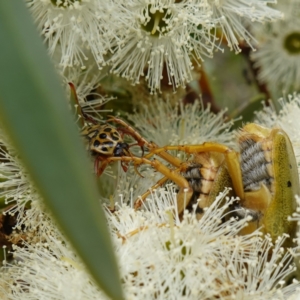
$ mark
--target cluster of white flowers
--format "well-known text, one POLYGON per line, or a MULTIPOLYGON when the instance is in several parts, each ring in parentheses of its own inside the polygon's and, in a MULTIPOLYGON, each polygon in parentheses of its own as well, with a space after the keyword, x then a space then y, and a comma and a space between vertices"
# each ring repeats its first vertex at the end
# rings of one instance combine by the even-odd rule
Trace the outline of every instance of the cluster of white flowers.
MULTIPOLYGON (((287 287, 283 287, 286 277, 294 271, 291 254, 283 252, 282 244, 285 238, 278 240, 274 246, 268 238, 263 239, 258 231, 246 236, 237 236, 238 231, 247 223, 247 219, 237 220, 231 219, 225 222, 221 221, 233 199, 226 198, 226 192, 220 195, 198 223, 194 213, 186 215, 181 222, 172 212, 176 203, 176 193, 170 189, 156 192, 152 196, 152 203, 147 211, 137 211, 124 204, 119 203, 117 213, 107 212, 108 224, 111 231, 118 260, 126 299, 253 299, 286 299, 300 288, 296 281, 287 287), (268 255, 272 247, 272 256, 268 255)), ((105 295, 99 290, 86 272, 84 267, 55 226, 45 214, 41 214, 46 225, 42 234, 36 226, 35 235, 40 236, 39 240, 28 237, 27 242, 22 245, 13 247, 14 262, 5 264, 0 275, 0 294, 3 299, 107 299, 105 295)))
POLYGON ((41 202, 36 200, 39 198, 35 192, 35 189, 30 182, 27 174, 21 165, 15 151, 11 146, 1 129, 0 134, 0 162, 1 160, 0 169, 0 197, 4 205, 12 206, 8 213, 17 217, 20 222, 20 226, 31 220, 36 220, 36 217, 31 217, 34 215, 39 215, 41 202), (23 218, 28 202, 32 202, 32 207, 39 207, 37 210, 31 209, 29 218, 23 218))
POLYGON ((237 52, 241 51, 238 43, 243 40, 252 47, 255 40, 247 29, 248 22, 259 22, 276 21, 282 17, 282 13, 266 5, 276 1, 270 0, 205 0, 199 1, 149 0, 111 1, 95 0, 26 0, 39 29, 48 47, 50 55, 55 55, 61 68, 76 66, 83 68, 96 63, 101 70, 104 65, 109 64, 111 72, 131 80, 134 84, 139 83, 141 77, 144 76, 152 92, 160 90, 162 79, 166 84, 174 87, 183 86, 192 79, 193 63, 201 64, 204 56, 212 57, 214 50, 222 50, 221 43, 225 38, 229 47, 237 52))
MULTIPOLYGON (((182 222, 177 217, 172 215, 172 211, 176 202, 176 192, 160 190, 152 194, 152 199, 148 211, 135 211, 130 207, 122 204, 117 214, 110 214, 109 221, 115 230, 118 245, 117 249, 118 257, 125 258, 120 260, 122 278, 125 280, 124 292, 135 299, 154 299, 216 299, 236 299, 257 296, 263 299, 285 293, 277 284, 294 270, 290 265, 292 257, 288 254, 283 258, 282 239, 275 247, 269 264, 267 258, 271 245, 269 239, 261 240, 259 232, 246 236, 240 236, 236 235, 245 224, 245 219, 238 221, 231 219, 224 223, 220 222, 226 213, 226 209, 233 199, 225 198, 225 194, 220 195, 213 204, 206 212, 203 218, 198 222, 194 214, 186 214, 182 222), (280 266, 280 261, 286 266, 283 270, 280 266), (224 206, 220 206, 221 201, 225 201, 224 206)), ((294 291, 298 284, 293 285, 294 291)))
POLYGON ((258 50, 251 55, 255 63, 254 65, 260 70, 258 78, 262 83, 267 83, 269 88, 275 93, 282 94, 282 91, 287 92, 299 91, 300 87, 300 0, 289 0, 291 1, 280 0, 277 7, 284 13, 284 19, 278 22, 263 26, 253 26, 254 34, 259 42, 258 50))
POLYGON ((110 16, 108 10, 105 9, 106 5, 106 1, 92 0, 27 0, 28 5, 36 22, 38 28, 45 40, 50 55, 60 54, 60 58, 58 61, 62 68, 73 66, 80 66, 84 69, 89 56, 92 54, 95 62, 100 69, 104 62, 104 57, 110 46, 109 38, 107 34, 110 16))
POLYGON ((208 141, 218 142, 233 147, 234 133, 230 131, 233 124, 233 120, 226 121, 226 110, 222 110, 217 114, 211 113, 209 105, 206 109, 200 101, 195 101, 194 104, 188 105, 178 104, 174 106, 168 101, 164 102, 158 98, 152 100, 151 104, 145 106, 138 112, 127 116, 135 125, 141 134, 150 141, 155 141, 159 146, 182 144, 201 144, 208 141))
MULTIPOLYGON (((299 296, 300 284, 295 280, 285 286, 288 277, 290 278, 295 270, 293 263, 293 251, 284 251, 283 244, 286 237, 281 237, 273 245, 269 236, 263 237, 258 230, 249 235, 239 236, 239 232, 248 222, 247 218, 238 220, 227 217, 227 208, 235 199, 226 196, 227 191, 222 192, 205 212, 201 220, 196 219, 196 206, 192 212, 186 212, 181 220, 176 213, 177 202, 175 188, 171 186, 153 191, 148 199, 144 210, 134 210, 132 206, 136 193, 133 188, 136 178, 127 177, 124 184, 114 196, 116 212, 105 211, 113 240, 126 299, 266 299, 295 299, 299 296)), ((12 241, 16 241, 19 245, 13 245, 13 262, 5 262, 0 274, 0 296, 4 299, 107 299, 87 273, 79 259, 70 247, 68 242, 45 211, 42 201, 35 192, 9 143, 1 136, 2 143, 0 148, 2 152, 0 169, 2 189, 1 197, 6 197, 9 202, 12 198, 17 205, 8 212, 17 214, 15 229, 11 236, 12 241)), ((215 129, 214 141, 224 133, 223 142, 231 143, 232 137, 228 132, 230 125, 221 125, 222 113, 214 117, 207 110, 201 111, 201 106, 197 103, 192 106, 184 108, 182 117, 175 118, 176 113, 166 106, 161 112, 165 112, 165 116, 174 113, 174 124, 183 123, 187 113, 196 119, 187 121, 186 130, 200 131, 205 124, 199 115, 215 129), (197 130, 194 120, 200 122, 197 130)), ((298 117, 300 110, 300 99, 295 95, 287 102, 283 103, 282 113, 278 116, 268 108, 257 116, 259 120, 272 119, 264 124, 268 126, 280 125, 290 134, 293 145, 297 144, 298 137, 293 130, 292 116, 298 117)), ((145 191, 149 186, 148 178, 139 179, 145 191)), ((180 138, 182 142, 188 140, 189 133, 185 132, 180 138)), ((297 212, 292 218, 299 220, 297 212)))

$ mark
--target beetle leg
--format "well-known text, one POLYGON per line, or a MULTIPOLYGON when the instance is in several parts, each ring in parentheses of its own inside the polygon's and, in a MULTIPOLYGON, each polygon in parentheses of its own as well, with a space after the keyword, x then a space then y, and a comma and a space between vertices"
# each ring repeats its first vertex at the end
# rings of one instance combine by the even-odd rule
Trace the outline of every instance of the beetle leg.
POLYGON ((108 120, 105 122, 113 122, 123 126, 117 129, 119 130, 125 134, 127 134, 133 137, 137 142, 136 146, 137 145, 140 146, 142 150, 143 153, 144 151, 143 149, 144 145, 149 145, 149 142, 145 139, 132 127, 124 121, 123 120, 110 115, 108 120))
POLYGON ((144 176, 140 173, 138 169, 138 165, 134 164, 134 169, 137 174, 142 178, 144 178, 144 176))
MULTIPOLYGON (((150 188, 144 193, 140 196, 139 197, 135 202, 134 208, 137 209, 141 207, 143 203, 146 199, 151 193, 154 190, 163 185, 166 181, 170 180, 171 179, 167 176, 164 177, 157 181, 157 183, 150 188)), ((180 172, 181 170, 181 168, 177 168, 176 170, 173 170, 173 172, 180 172)))
POLYGON ((95 173, 98 177, 102 174, 109 163, 106 158, 105 160, 99 159, 102 157, 98 156, 95 160, 94 166, 95 172, 95 173), (102 161, 101 166, 99 166, 99 162, 102 161))
POLYGON ((161 178, 157 183, 150 188, 144 193, 140 196, 138 198, 135 202, 134 205, 134 209, 139 209, 142 205, 146 199, 151 193, 154 190, 161 186, 167 181, 170 179, 166 176, 162 178, 161 178))
MULTIPOLYGON (((138 167, 140 165, 135 163, 134 165, 134 169, 137 174, 142 178, 144 178, 144 176, 139 172, 138 167)), ((134 157, 130 151, 128 151, 128 152, 130 156, 130 157, 134 157)))
POLYGON ((121 161, 121 166, 124 172, 127 172, 128 168, 128 164, 127 166, 124 162, 121 161))
POLYGON ((244 200, 244 191, 240 164, 239 157, 239 153, 238 153, 226 146, 221 144, 210 142, 199 145, 187 145, 165 146, 160 148, 152 149, 151 152, 152 155, 155 154, 159 155, 162 151, 163 152, 170 150, 174 150, 183 151, 189 154, 193 154, 205 152, 216 152, 221 153, 224 155, 230 176, 232 180, 233 186, 236 194, 240 199, 244 200))
MULTIPOLYGON (((150 152, 150 153, 146 155, 145 158, 149 158, 154 155, 152 154, 151 153, 152 149, 154 149, 158 148, 158 144, 157 146, 154 142, 149 142, 139 134, 136 130, 121 119, 110 115, 110 119, 107 120, 107 122, 112 122, 116 123, 120 125, 125 128, 117 128, 121 131, 133 137, 137 142, 135 145, 137 145, 141 147, 143 153, 142 156, 144 156, 144 146, 145 146, 150 149, 150 152)), ((181 160, 164 151, 162 151, 157 155, 159 156, 168 162, 177 167, 179 167, 181 163, 181 160)), ((133 146, 133 145, 130 145, 130 147, 133 146)))
POLYGON ((178 170, 174 170, 170 169, 164 165, 159 161, 156 159, 150 161, 150 160, 144 158, 136 157, 120 156, 122 157, 110 157, 106 159, 105 158, 105 163, 109 163, 115 161, 132 162, 136 162, 139 164, 146 164, 150 165, 159 172, 166 176, 171 180, 175 182, 179 187, 185 188, 189 188, 189 185, 187 181, 182 175, 178 174, 178 170))
POLYGON ((188 182, 183 176, 178 173, 178 169, 174 170, 170 169, 164 165, 159 161, 155 159, 151 161, 147 159, 138 157, 131 157, 123 156, 121 157, 110 157, 105 160, 105 163, 109 163, 114 161, 135 162, 139 164, 146 164, 150 165, 159 172, 166 176, 167 178, 171 180, 180 187, 184 193, 184 199, 178 198, 177 204, 178 208, 178 214, 181 214, 189 202, 193 194, 193 190, 190 186, 188 182))
POLYGON ((158 153, 155 153, 156 150, 161 149, 161 148, 156 145, 157 144, 151 142, 152 146, 151 150, 150 148, 150 153, 144 156, 144 158, 148 159, 152 157, 152 156, 156 154, 160 157, 162 158, 169 163, 173 165, 173 166, 179 168, 182 163, 182 161, 178 158, 165 151, 158 151, 158 153))
POLYGON ((142 156, 144 156, 144 147, 142 144, 142 146, 138 144, 140 143, 135 143, 130 145, 129 144, 129 148, 135 146, 140 146, 140 147, 142 151, 142 156))
POLYGON ((71 92, 71 102, 73 102, 74 103, 70 103, 75 106, 76 113, 79 117, 80 115, 80 127, 83 128, 84 128, 85 123, 84 120, 86 120, 96 125, 98 124, 98 121, 86 114, 79 103, 79 102, 77 94, 75 87, 73 83, 69 82, 68 84, 70 88, 71 92))

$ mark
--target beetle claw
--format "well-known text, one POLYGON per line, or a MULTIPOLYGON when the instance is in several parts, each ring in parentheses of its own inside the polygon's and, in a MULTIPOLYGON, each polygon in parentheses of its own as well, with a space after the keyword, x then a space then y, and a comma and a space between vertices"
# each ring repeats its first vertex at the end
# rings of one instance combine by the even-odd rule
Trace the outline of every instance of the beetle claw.
POLYGON ((134 169, 137 174, 142 178, 144 178, 144 176, 138 171, 137 166, 138 168, 137 164, 134 164, 134 169))

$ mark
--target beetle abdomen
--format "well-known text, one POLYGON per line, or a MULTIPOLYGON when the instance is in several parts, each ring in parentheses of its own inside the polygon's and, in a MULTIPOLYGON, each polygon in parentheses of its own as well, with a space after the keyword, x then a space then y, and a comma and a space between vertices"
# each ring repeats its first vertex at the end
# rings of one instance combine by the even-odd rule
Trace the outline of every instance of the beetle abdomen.
POLYGON ((186 178, 190 185, 193 189, 194 192, 202 193, 204 194, 206 193, 202 190, 203 182, 205 185, 204 181, 208 181, 208 185, 210 181, 206 179, 202 176, 201 171, 202 165, 198 164, 194 164, 190 166, 189 166, 186 171, 183 175, 186 178))
POLYGON ((271 163, 272 165, 272 160, 268 161, 266 157, 271 156, 265 154, 273 149, 264 150, 262 147, 262 144, 251 139, 247 139, 240 143, 241 165, 243 181, 244 191, 252 191, 259 190, 262 183, 271 191, 274 178, 271 163))
POLYGON ((223 159, 224 159, 222 155, 215 153, 210 153, 209 155, 206 153, 199 153, 195 158, 195 162, 190 165, 189 166, 182 175, 184 176, 187 181, 188 181, 194 192, 192 197, 187 207, 188 210, 192 210, 194 204, 196 204, 198 199, 200 200, 196 210, 197 216, 198 214, 200 218, 203 211, 203 209, 210 206, 218 195, 219 193, 224 191, 225 187, 231 187, 232 183, 223 159))

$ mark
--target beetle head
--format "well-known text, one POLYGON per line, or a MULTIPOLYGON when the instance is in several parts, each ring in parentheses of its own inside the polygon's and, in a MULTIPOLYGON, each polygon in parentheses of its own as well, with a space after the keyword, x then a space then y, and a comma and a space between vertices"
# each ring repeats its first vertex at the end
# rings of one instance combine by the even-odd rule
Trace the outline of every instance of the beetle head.
POLYGON ((127 143, 123 142, 119 142, 119 144, 118 142, 114 149, 114 155, 115 157, 126 156, 131 156, 130 152, 129 151, 129 145, 127 143))

